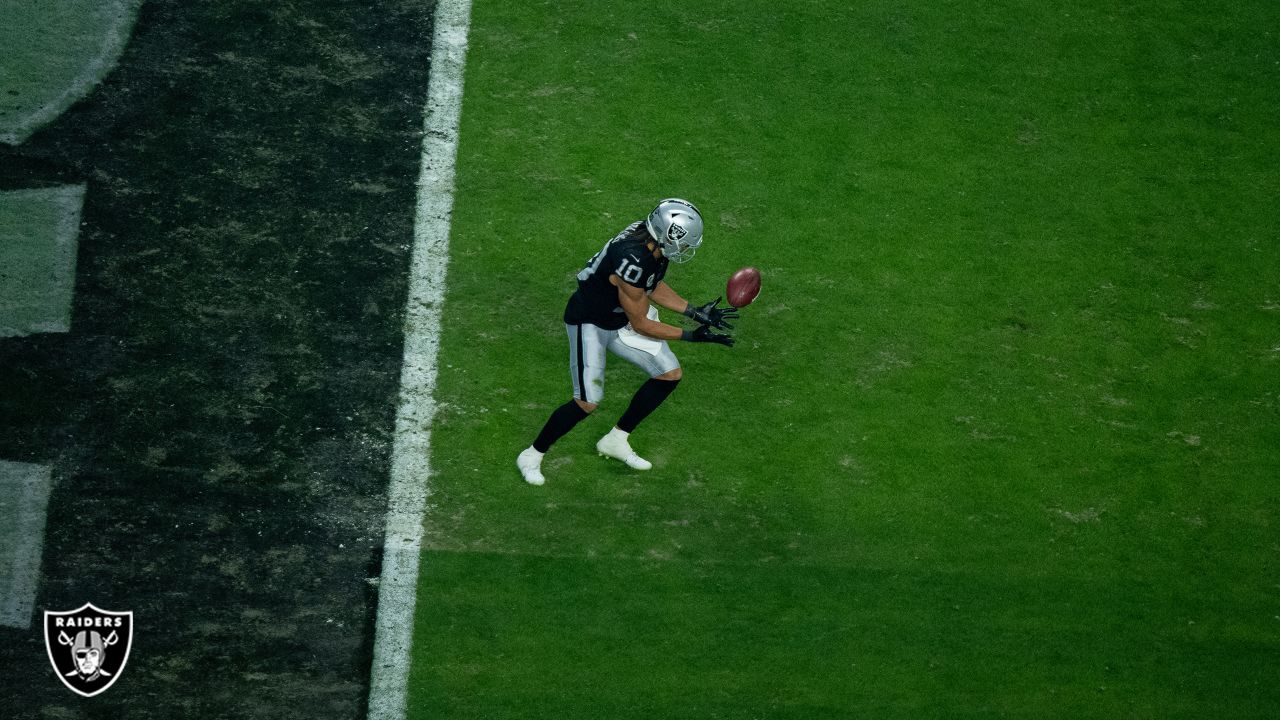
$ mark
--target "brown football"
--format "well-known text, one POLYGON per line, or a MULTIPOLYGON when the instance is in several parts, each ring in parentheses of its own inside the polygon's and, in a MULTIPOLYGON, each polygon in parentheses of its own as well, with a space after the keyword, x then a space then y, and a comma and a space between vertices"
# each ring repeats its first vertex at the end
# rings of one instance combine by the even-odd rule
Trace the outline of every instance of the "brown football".
POLYGON ((746 267, 735 272, 728 280, 726 291, 727 302, 734 307, 741 308, 751 304, 759 295, 761 288, 761 278, 759 270, 753 267, 746 267))

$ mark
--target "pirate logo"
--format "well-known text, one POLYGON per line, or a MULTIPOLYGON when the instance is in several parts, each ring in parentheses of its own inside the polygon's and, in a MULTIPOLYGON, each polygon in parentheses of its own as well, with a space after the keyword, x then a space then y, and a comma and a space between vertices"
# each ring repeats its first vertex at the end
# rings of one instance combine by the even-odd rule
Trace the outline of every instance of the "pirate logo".
POLYGON ((682 226, 674 222, 668 227, 667 236, 669 240, 675 243, 679 243, 687 234, 686 229, 682 226))
POLYGON ((64 612, 44 611, 44 625, 46 648, 51 662, 57 675, 68 688, 82 696, 93 697, 105 691, 117 680, 127 661, 131 647, 133 623, 132 612, 104 611, 88 603, 78 609, 64 612))

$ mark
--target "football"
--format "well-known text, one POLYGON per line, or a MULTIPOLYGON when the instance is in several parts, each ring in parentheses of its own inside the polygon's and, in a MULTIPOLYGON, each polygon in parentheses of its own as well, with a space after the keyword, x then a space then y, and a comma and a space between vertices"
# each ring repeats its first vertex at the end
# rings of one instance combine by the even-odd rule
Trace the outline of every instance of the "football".
POLYGON ((760 272, 755 267, 747 267, 737 271, 729 278, 726 289, 726 297, 729 304, 737 308, 742 308, 752 303, 759 295, 761 288, 761 279, 760 272))

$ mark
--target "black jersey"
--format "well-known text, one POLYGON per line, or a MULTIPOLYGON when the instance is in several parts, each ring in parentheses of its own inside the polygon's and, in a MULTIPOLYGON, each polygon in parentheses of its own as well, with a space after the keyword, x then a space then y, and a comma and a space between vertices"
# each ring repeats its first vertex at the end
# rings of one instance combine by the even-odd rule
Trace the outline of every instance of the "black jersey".
POLYGON ((617 275, 622 281, 651 293, 664 276, 669 262, 665 257, 655 257, 645 244, 653 241, 643 222, 635 222, 628 226, 606 244, 577 275, 578 289, 569 299, 564 315, 564 322, 574 325, 588 323, 611 331, 624 327, 628 321, 618 299, 618 288, 609 281, 610 275, 617 275))

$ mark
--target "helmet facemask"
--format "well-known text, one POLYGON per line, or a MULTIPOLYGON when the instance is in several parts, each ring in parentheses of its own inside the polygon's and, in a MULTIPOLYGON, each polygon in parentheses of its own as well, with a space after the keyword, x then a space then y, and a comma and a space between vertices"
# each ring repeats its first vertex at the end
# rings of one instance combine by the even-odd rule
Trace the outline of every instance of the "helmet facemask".
POLYGON ((677 263, 685 263, 693 258, 701 241, 700 237, 694 242, 689 242, 689 232, 676 219, 668 228, 667 236, 662 244, 664 256, 677 263))

